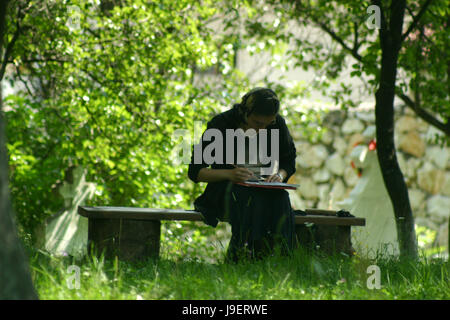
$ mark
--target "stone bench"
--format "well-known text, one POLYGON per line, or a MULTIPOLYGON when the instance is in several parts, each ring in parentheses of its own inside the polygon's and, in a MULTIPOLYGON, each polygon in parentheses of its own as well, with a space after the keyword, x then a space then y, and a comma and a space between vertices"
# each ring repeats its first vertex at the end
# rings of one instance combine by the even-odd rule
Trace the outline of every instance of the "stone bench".
MULTIPOLYGON (((201 213, 191 210, 157 209, 125 207, 100 207, 78 206, 78 213, 82 216, 88 218, 88 248, 94 247, 96 254, 104 253, 107 258, 117 256, 122 260, 129 260, 144 259, 150 257, 158 257, 160 249, 161 221, 166 220, 191 221, 204 221, 201 213)), ((335 211, 312 209, 305 209, 306 215, 295 215, 297 242, 303 246, 314 249, 319 248, 330 254, 342 252, 349 255, 353 253, 350 237, 351 226, 365 226, 365 219, 353 217, 337 217, 335 211)))

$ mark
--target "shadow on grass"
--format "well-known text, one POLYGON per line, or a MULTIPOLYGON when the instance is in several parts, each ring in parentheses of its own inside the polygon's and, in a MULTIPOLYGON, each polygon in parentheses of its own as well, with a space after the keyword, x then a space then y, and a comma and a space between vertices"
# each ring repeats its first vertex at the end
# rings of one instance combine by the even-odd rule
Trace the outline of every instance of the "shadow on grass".
POLYGON ((235 263, 227 263, 224 256, 215 263, 164 256, 158 259, 148 259, 140 261, 128 262, 89 255, 80 260, 69 257, 54 257, 42 251, 36 251, 30 256, 33 278, 36 287, 42 299, 423 299, 446 299, 450 298, 449 277, 449 262, 442 260, 421 258, 415 261, 403 261, 388 258, 368 259, 359 256, 327 255, 298 248, 287 256, 278 252, 261 259, 245 259, 235 263), (368 289, 367 282, 369 277, 368 268, 374 265, 379 267, 381 288, 377 290, 368 289), (72 264, 80 268, 80 289, 74 290, 67 287, 67 280, 74 275, 67 271, 72 264))

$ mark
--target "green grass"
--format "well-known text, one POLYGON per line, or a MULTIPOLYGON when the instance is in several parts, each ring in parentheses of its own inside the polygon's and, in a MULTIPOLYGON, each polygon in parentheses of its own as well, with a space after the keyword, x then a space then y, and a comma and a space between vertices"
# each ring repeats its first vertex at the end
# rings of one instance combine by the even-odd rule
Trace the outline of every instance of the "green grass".
POLYGON ((205 262, 167 256, 163 254, 159 260, 151 260, 133 263, 87 257, 80 261, 65 257, 53 257, 41 252, 33 251, 30 256, 30 263, 35 286, 41 299, 239 299, 450 299, 450 265, 447 260, 422 258, 418 261, 401 261, 385 259, 369 260, 357 256, 350 258, 342 256, 326 257, 318 255, 311 255, 299 250, 291 257, 274 256, 261 261, 233 264, 205 262), (377 265, 381 272, 381 288, 369 290, 367 286, 367 279, 372 275, 366 272, 369 265, 377 265), (80 289, 69 289, 68 283, 73 283, 71 276, 75 275, 67 270, 73 264, 80 268, 80 289))

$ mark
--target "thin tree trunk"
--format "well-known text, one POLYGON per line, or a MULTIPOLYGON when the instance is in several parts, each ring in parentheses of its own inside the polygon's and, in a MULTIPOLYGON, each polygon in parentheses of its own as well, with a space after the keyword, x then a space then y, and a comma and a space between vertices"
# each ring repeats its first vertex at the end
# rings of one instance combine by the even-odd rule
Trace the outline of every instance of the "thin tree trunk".
POLYGON ((0 245, 0 300, 9 299, 37 299, 38 297, 33 286, 27 260, 18 237, 13 215, 9 194, 8 181, 8 165, 7 156, 4 117, 3 119, 1 88, 0 89, 0 245))
MULTIPOLYGON (((6 133, 3 112, 1 83, 2 79, 0 79, 0 300, 9 299, 38 299, 32 282, 27 260, 17 234, 9 193, 8 182, 8 161, 6 145, 6 133)), ((3 1, 0 5, 0 54, 3 54, 2 46, 4 37, 4 31, 6 12, 8 1, 3 1)))
POLYGON ((376 120, 377 154, 385 185, 391 200, 394 210, 400 253, 401 257, 417 258, 417 244, 414 226, 414 220, 409 200, 408 191, 404 178, 397 161, 396 152, 394 141, 394 107, 395 87, 398 57, 398 53, 401 47, 401 39, 403 22, 405 7, 405 0, 392 0, 389 12, 390 16, 389 27, 382 14, 382 23, 380 31, 380 38, 382 53, 380 84, 376 94, 376 104, 375 108, 376 120))

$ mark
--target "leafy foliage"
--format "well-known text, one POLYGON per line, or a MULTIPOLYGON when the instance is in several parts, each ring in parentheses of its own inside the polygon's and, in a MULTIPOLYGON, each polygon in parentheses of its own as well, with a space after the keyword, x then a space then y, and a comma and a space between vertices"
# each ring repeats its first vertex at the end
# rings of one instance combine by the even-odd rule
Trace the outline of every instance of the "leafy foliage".
MULTIPOLYGON (((235 2, 231 11, 226 2, 200 1, 160 1, 156 3, 144 1, 94 1, 82 0, 70 1, 32 2, 14 0, 9 7, 8 36, 4 40, 6 46, 14 41, 10 54, 7 81, 20 91, 6 97, 6 109, 11 188, 18 220, 25 233, 29 233, 47 217, 64 207, 58 195, 58 188, 67 177, 66 169, 73 166, 82 166, 88 169, 87 180, 97 183, 96 197, 90 202, 95 205, 153 207, 192 207, 191 203, 205 186, 187 181, 187 164, 173 165, 173 149, 180 141, 174 138, 175 129, 185 129, 192 133, 195 121, 207 122, 213 115, 232 105, 252 84, 236 67, 236 52, 244 45, 240 36, 229 32, 217 33, 217 21, 230 26, 241 4, 235 2)), ((299 112, 290 107, 295 105, 294 98, 307 94, 306 88, 299 85, 289 87, 276 84, 267 77, 253 82, 275 88, 282 100, 291 101, 285 109, 285 114, 299 130, 317 117, 312 112, 299 112)), ((167 224, 174 234, 189 230, 189 224, 167 224)), ((317 126, 301 130, 307 135, 315 134, 317 126)), ((279 55, 281 49, 273 48, 272 54, 279 55)), ((209 234, 204 226, 200 234, 209 234)))
POLYGON ((205 121, 223 105, 230 105, 237 88, 232 86, 243 77, 225 68, 232 55, 225 55, 227 38, 212 39, 208 23, 216 11, 211 1, 161 1, 157 3, 142 1, 121 1, 119 5, 106 8, 93 1, 71 1, 69 8, 62 0, 45 3, 14 1, 9 8, 12 19, 8 20, 9 42, 15 33, 19 35, 10 58, 11 70, 7 80, 24 88, 18 94, 7 96, 5 109, 8 126, 8 147, 10 156, 12 195, 20 223, 28 233, 46 217, 62 207, 56 188, 65 178, 65 167, 82 165, 89 169, 88 180, 98 183, 97 197, 92 201, 99 205, 163 207, 188 207, 201 188, 187 181, 186 165, 173 166, 170 154, 177 142, 172 137, 175 130, 181 128, 193 131, 193 121, 205 121), (215 82, 199 81, 197 75, 215 67, 220 80, 215 82), (226 71, 227 79, 220 77, 226 71))
MULTIPOLYGON (((351 66, 350 76, 362 82, 362 93, 374 94, 379 82, 381 63, 381 49, 377 28, 369 27, 368 23, 373 17, 368 9, 371 3, 354 0, 334 1, 293 1, 249 0, 247 15, 231 20, 229 27, 230 31, 239 30, 237 26, 244 23, 246 32, 243 37, 251 51, 265 50, 271 52, 274 62, 283 70, 298 67, 316 72, 315 79, 311 82, 314 88, 321 91, 326 96, 334 98, 335 103, 345 108, 357 106, 359 97, 351 94, 357 89, 342 81, 346 67, 351 66), (284 59, 278 59, 276 51, 282 51, 285 55, 284 59), (337 81, 339 85, 336 89, 332 89, 331 85, 337 81)), ((396 94, 399 99, 425 120, 447 134, 447 142, 450 129, 450 117, 448 59, 448 41, 449 33, 448 22, 449 12, 448 1, 431 1, 408 34, 407 31, 426 1, 412 1, 408 3, 404 24, 404 39, 399 57, 399 67, 396 94)), ((391 2, 387 1, 379 1, 383 8, 388 8, 391 2)))

